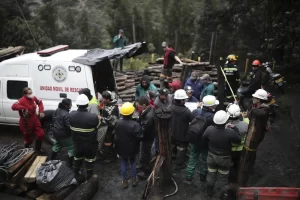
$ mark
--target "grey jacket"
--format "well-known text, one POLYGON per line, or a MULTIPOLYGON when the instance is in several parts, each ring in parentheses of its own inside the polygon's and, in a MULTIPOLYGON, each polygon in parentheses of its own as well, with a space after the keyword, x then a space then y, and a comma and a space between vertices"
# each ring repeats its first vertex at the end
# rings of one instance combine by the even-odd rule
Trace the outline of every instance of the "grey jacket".
POLYGON ((160 96, 156 97, 156 98, 154 102, 154 105, 156 109, 159 108, 166 107, 170 107, 172 104, 173 97, 170 93, 168 96, 168 100, 167 98, 166 102, 161 101, 159 97, 160 96))

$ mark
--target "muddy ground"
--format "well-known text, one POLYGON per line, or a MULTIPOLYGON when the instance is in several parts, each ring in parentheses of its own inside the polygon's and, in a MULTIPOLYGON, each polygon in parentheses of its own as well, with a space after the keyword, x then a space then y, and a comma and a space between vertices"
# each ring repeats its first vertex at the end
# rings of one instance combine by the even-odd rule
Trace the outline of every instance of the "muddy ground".
MULTIPOLYGON (((249 186, 266 187, 277 187, 281 186, 292 187, 300 187, 300 156, 298 146, 300 143, 300 105, 300 84, 295 84, 288 87, 284 98, 277 98, 280 107, 277 111, 277 117, 271 131, 266 134, 265 138, 258 149, 257 158, 254 173, 250 178, 248 184, 249 186)), ((142 194, 145 186, 145 181, 140 181, 136 188, 129 187, 126 191, 120 188, 121 181, 119 161, 107 164, 96 163, 95 173, 99 175, 99 189, 93 199, 100 199, 107 200, 111 199, 118 200, 131 199, 129 200, 141 199, 142 194)), ((174 172, 174 177, 178 185, 179 189, 178 193, 174 196, 169 198, 175 200, 197 200, 207 199, 204 194, 205 185, 201 185, 198 174, 195 174, 192 186, 181 183, 185 176, 184 170, 174 172)), ((1 126, 0 129, 1 131, 0 144, 7 144, 17 141, 22 145, 22 135, 17 127, 1 126)), ((148 198, 152 200, 161 199, 164 194, 174 190, 173 185, 169 188, 162 192, 148 198)), ((46 151, 50 154, 51 149, 50 145, 45 144, 46 151)), ((65 156, 61 155, 60 159, 64 160, 65 156)))

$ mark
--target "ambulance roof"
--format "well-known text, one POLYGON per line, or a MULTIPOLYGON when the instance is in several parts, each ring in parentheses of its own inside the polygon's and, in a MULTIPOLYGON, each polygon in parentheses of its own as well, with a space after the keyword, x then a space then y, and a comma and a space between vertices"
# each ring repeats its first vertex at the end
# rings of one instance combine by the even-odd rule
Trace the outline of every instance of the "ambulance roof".
POLYGON ((70 50, 66 50, 55 53, 53 55, 47 56, 44 57, 39 55, 36 53, 30 53, 26 54, 10 59, 1 62, 1 64, 23 64, 27 63, 31 61, 37 60, 46 61, 54 61, 71 62, 75 58, 83 55, 88 51, 86 50, 76 50, 72 49, 70 50))

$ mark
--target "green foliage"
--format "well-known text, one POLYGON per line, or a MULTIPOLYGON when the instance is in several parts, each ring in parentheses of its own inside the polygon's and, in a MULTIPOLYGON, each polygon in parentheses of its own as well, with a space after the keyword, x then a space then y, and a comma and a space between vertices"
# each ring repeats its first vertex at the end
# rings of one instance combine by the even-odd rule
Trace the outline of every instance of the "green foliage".
POLYGON ((154 53, 156 49, 154 45, 152 43, 148 43, 147 47, 149 52, 152 53, 154 53))
POLYGON ((144 69, 148 66, 148 62, 146 62, 146 61, 139 58, 134 58, 130 59, 123 59, 123 63, 125 71, 126 70, 140 70, 144 69))

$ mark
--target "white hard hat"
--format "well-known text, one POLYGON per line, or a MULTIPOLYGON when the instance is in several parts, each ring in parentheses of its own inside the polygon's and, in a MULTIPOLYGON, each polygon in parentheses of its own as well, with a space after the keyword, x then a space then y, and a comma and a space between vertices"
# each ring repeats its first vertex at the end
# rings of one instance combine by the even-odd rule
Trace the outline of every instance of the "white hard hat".
POLYGON ((204 97, 202 101, 203 102, 203 106, 207 107, 216 106, 214 105, 219 105, 219 101, 215 99, 217 98, 216 97, 212 95, 208 95, 204 97))
POLYGON ((261 89, 258 89, 252 96, 259 99, 263 100, 267 100, 268 98, 268 94, 265 90, 261 89))
POLYGON ((87 96, 83 94, 81 94, 77 97, 76 101, 76 105, 87 105, 89 102, 89 100, 87 96))
POLYGON ((220 125, 222 125, 226 123, 229 118, 229 114, 222 110, 218 111, 217 111, 214 116, 213 120, 215 124, 220 125))
POLYGON ((241 115, 241 111, 240 107, 236 104, 229 104, 226 109, 227 112, 230 116, 231 117, 235 118, 240 116, 241 115))
POLYGON ((181 89, 177 90, 176 90, 174 95, 174 99, 178 100, 182 100, 187 99, 189 98, 186 93, 185 90, 181 89))

